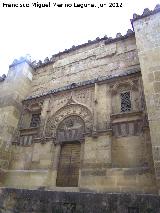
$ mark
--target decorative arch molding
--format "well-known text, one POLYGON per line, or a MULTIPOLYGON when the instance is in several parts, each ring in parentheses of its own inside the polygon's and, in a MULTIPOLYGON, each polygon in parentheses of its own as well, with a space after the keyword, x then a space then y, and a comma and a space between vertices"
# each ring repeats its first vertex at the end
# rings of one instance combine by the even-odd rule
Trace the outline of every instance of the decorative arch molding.
POLYGON ((61 108, 53 115, 48 119, 46 126, 45 132, 45 136, 50 137, 56 137, 56 131, 60 123, 65 119, 70 116, 77 116, 83 120, 85 125, 85 133, 91 133, 92 131, 93 121, 93 117, 91 112, 86 106, 79 104, 75 102, 71 102, 70 104, 66 104, 65 106, 61 108))

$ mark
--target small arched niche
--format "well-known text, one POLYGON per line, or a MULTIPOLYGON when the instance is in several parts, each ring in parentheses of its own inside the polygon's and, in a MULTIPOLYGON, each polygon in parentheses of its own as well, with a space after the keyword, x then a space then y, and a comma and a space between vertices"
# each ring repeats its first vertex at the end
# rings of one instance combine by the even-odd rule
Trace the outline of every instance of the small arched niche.
POLYGON ((84 138, 85 126, 84 122, 81 117, 80 117, 76 115, 72 115, 68 117, 67 117, 59 124, 57 129, 56 136, 57 141, 61 143, 65 142, 82 141, 84 138))

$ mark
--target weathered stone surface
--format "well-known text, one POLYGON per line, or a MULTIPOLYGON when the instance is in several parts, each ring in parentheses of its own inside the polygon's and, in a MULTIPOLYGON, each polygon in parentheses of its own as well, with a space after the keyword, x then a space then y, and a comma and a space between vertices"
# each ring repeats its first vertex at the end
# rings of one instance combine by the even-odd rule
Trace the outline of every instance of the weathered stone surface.
POLYGON ((160 41, 160 18, 159 7, 157 6, 154 11, 146 11, 140 18, 134 20, 133 25, 135 30, 136 42, 138 50, 142 75, 143 82, 144 88, 144 92, 146 100, 147 110, 148 114, 151 137, 152 149, 156 174, 157 183, 159 186, 159 171, 158 167, 156 168, 157 163, 160 159, 157 159, 157 152, 155 148, 159 146, 160 118, 159 114, 160 110, 159 99, 160 87, 159 78, 160 56, 160 49, 159 45, 160 41))
POLYGON ((94 193, 96 194, 91 193, 63 192, 57 192, 45 191, 44 189, 38 190, 26 190, 6 189, 2 189, 0 199, 1 204, 0 207, 1 212, 7 212, 14 213, 12 212, 21 213, 56 213, 101 213, 126 213, 130 212, 143 213, 150 213, 148 212, 159 213, 160 211, 160 200, 159 196, 148 195, 138 194, 126 194, 128 193, 123 194, 115 193, 108 194, 102 193, 103 194, 94 193))

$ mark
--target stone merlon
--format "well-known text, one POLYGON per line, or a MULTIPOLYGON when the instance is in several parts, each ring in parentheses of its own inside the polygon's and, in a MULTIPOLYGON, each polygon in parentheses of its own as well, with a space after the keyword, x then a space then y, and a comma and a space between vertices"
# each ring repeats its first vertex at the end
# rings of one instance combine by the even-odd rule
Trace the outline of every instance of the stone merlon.
POLYGON ((160 4, 157 4, 154 9, 155 10, 151 10, 147 8, 146 7, 141 15, 139 15, 135 13, 133 15, 133 19, 131 19, 131 23, 133 24, 133 22, 139 19, 141 19, 149 16, 157 13, 160 12, 160 4))

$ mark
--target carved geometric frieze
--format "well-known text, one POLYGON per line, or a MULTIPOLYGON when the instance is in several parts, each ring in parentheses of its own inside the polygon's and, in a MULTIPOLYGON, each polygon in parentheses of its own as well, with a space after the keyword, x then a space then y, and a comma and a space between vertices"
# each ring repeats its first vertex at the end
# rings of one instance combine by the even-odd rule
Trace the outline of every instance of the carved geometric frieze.
POLYGON ((19 145, 24 146, 31 146, 32 145, 33 135, 24 135, 26 136, 21 136, 19 140, 19 145))
POLYGON ((143 122, 140 120, 134 120, 136 121, 124 122, 114 123, 112 124, 113 130, 113 135, 116 137, 134 136, 137 136, 142 134, 143 122))
POLYGON ((84 121, 85 125, 85 133, 88 133, 92 131, 92 114, 90 110, 85 106, 78 104, 72 100, 68 100, 70 101, 63 107, 58 110, 54 115, 49 118, 47 122, 45 131, 45 135, 51 137, 53 136, 54 138, 56 135, 56 130, 59 124, 66 118, 72 115, 78 116, 84 121))

